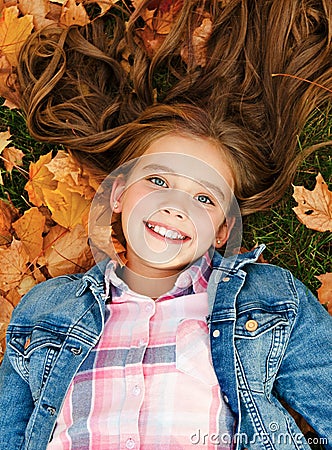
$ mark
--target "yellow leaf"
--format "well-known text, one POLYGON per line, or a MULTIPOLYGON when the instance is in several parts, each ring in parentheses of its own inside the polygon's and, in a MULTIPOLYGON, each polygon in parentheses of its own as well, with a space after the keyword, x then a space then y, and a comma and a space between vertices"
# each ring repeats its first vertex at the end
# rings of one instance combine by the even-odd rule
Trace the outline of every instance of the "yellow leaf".
POLYGON ((28 15, 18 18, 19 10, 15 5, 4 9, 0 21, 0 48, 2 52, 7 58, 11 65, 16 67, 18 63, 17 61, 17 57, 23 44, 30 34, 33 28, 33 16, 28 15))
POLYGON ((46 219, 44 215, 35 207, 34 207, 26 211, 23 216, 12 224, 17 236, 23 244, 25 250, 29 256, 30 263, 37 259, 42 253, 43 245, 43 241, 42 232, 43 234, 46 219))
POLYGON ((44 196, 43 192, 45 188, 50 189, 48 190, 56 189, 57 183, 53 178, 53 174, 49 171, 45 164, 51 161, 52 157, 52 153, 51 152, 45 155, 42 155, 36 163, 31 163, 29 170, 29 180, 25 187, 29 195, 30 202, 37 206, 42 206, 44 203, 44 196))
POLYGON ((8 324, 10 321, 11 315, 14 308, 13 306, 7 299, 0 295, 0 323, 4 323, 8 324))
POLYGON ((297 201, 298 205, 293 209, 300 221, 309 228, 319 231, 332 231, 332 192, 328 190, 328 187, 320 173, 316 178, 316 185, 313 191, 309 191, 302 186, 294 186, 293 198, 297 201))
POLYGON ((68 0, 63 5, 62 13, 60 19, 60 24, 63 25, 70 26, 74 24, 83 26, 89 23, 90 20, 86 11, 82 4, 77 5, 75 0, 68 0))
POLYGON ((19 241, 14 238, 9 248, 0 248, 0 259, 1 263, 0 268, 0 289, 6 292, 18 286, 23 278, 27 271, 27 264, 29 261, 29 257, 25 250, 23 244, 19 241))
POLYGON ((21 298, 21 296, 18 292, 17 288, 12 288, 14 289, 10 289, 6 294, 6 299, 15 307, 17 306, 21 298))
POLYGON ((15 148, 15 147, 4 148, 2 155, 4 162, 5 167, 8 172, 11 173, 14 167, 21 166, 22 166, 22 158, 24 157, 24 153, 20 150, 15 148))
POLYGON ((53 277, 65 274, 83 272, 89 269, 93 264, 93 258, 88 243, 88 239, 85 231, 82 225, 78 224, 71 232, 58 225, 52 227, 49 233, 44 239, 44 247, 45 261, 48 272, 53 277))
POLYGON ((332 315, 332 273, 326 273, 316 277, 322 284, 320 288, 317 291, 319 301, 324 305, 326 305, 330 314, 332 315))
POLYGON ((17 80, 17 75, 13 72, 13 68, 8 59, 5 55, 0 55, 0 95, 6 99, 4 105, 11 109, 15 108, 19 108, 20 104, 20 97, 17 80))
POLYGON ((91 202, 83 197, 79 194, 68 190, 68 184, 59 182, 57 188, 54 190, 44 189, 44 195, 45 203, 51 211, 53 220, 62 226, 69 229, 73 229, 77 224, 82 223, 82 219, 88 212, 91 202))

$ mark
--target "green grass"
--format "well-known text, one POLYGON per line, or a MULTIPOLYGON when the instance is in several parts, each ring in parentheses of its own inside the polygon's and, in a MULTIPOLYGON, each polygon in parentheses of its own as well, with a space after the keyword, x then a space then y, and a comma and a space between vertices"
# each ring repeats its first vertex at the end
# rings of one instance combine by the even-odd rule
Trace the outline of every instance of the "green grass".
MULTIPOLYGON (((292 209, 297 204, 292 197, 292 188, 290 187, 282 201, 270 210, 252 215, 244 219, 244 226, 243 245, 250 250, 254 245, 264 243, 267 247, 263 255, 269 262, 289 269, 315 293, 320 284, 315 276, 331 271, 331 250, 332 234, 328 232, 324 233, 310 230, 300 223, 292 209)), ((0 131, 5 131, 9 126, 12 137, 12 144, 24 152, 23 165, 22 169, 13 169, 12 176, 5 172, 2 162, 0 162, 0 171, 4 181, 4 185, 0 186, 0 198, 9 199, 22 212, 30 207, 27 194, 24 190, 28 177, 29 164, 38 160, 39 156, 62 147, 37 142, 30 137, 26 127, 24 118, 20 112, 0 106, 0 131)), ((332 179, 332 159, 331 146, 318 150, 306 160, 299 169, 294 184, 303 185, 310 190, 314 187, 316 174, 320 171, 331 189, 332 179)), ((310 120, 299 139, 300 148, 328 140, 331 133, 332 121, 332 107, 322 111, 317 111, 310 120)))

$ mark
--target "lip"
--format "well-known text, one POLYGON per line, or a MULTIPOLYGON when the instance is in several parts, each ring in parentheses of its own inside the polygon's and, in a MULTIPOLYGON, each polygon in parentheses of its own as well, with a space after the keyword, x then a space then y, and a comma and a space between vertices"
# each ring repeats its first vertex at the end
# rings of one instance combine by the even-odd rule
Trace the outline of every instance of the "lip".
POLYGON ((144 220, 143 222, 147 231, 148 232, 156 238, 158 238, 163 241, 167 240, 167 242, 179 244, 177 243, 183 243, 191 239, 191 238, 180 230, 174 227, 172 227, 163 223, 148 220, 144 220), (169 238, 167 236, 163 236, 156 232, 151 228, 148 227, 148 224, 152 225, 153 227, 158 226, 164 228, 168 231, 176 232, 178 234, 184 238, 179 239, 169 238))

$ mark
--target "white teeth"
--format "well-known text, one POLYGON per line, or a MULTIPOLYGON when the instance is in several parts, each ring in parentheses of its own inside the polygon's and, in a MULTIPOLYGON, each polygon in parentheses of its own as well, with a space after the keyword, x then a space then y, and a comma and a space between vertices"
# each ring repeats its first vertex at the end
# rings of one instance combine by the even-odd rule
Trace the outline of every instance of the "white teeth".
POLYGON ((184 240, 185 238, 186 237, 181 235, 175 231, 171 230, 167 230, 166 228, 155 225, 155 226, 147 222, 146 224, 149 229, 151 229, 158 234, 169 239, 177 239, 184 240))

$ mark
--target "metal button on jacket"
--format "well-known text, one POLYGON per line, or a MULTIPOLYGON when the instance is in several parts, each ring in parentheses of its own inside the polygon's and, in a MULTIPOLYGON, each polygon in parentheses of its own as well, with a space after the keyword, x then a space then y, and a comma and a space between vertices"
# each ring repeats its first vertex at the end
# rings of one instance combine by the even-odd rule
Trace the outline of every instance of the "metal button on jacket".
POLYGON ((251 319, 246 322, 245 327, 247 331, 251 332, 255 331, 258 327, 258 324, 256 320, 251 319))

